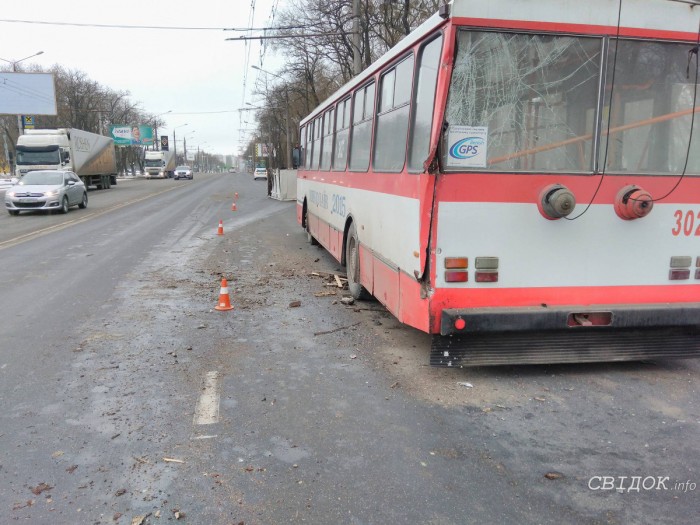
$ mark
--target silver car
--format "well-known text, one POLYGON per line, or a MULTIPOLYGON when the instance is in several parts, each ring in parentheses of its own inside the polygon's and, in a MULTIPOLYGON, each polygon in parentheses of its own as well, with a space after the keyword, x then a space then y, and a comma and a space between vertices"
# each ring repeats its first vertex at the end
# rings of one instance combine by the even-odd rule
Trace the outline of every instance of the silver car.
POLYGON ((81 208, 86 208, 88 200, 86 188, 81 179, 74 172, 68 171, 39 170, 26 173, 17 184, 9 188, 5 194, 5 205, 9 215, 19 215, 20 211, 45 210, 57 210, 66 214, 71 206, 77 205, 81 208))
POLYGON ((189 166, 184 165, 176 167, 174 174, 174 180, 183 179, 188 179, 193 180, 193 172, 189 166))

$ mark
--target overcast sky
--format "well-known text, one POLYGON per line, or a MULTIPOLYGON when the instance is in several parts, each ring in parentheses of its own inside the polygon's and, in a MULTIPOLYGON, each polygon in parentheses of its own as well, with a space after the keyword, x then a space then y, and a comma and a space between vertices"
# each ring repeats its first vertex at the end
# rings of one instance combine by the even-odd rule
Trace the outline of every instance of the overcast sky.
POLYGON ((125 0, 118 2, 104 2, 92 0, 14 0, 2 2, 0 10, 0 58, 15 61, 41 51, 42 55, 23 61, 22 66, 34 63, 47 67, 57 63, 67 68, 83 70, 91 79, 115 90, 127 90, 144 111, 154 114, 173 112, 163 116, 167 124, 166 129, 158 129, 159 135, 168 134, 172 142, 172 128, 177 127, 177 140, 187 136, 188 148, 199 146, 210 153, 237 154, 242 136, 238 128, 253 126, 254 112, 237 112, 247 102, 256 103, 252 94, 259 72, 249 68, 253 63, 275 73, 284 60, 267 49, 261 65, 260 40, 246 43, 224 40, 247 33, 219 30, 114 28, 10 22, 14 20, 38 22, 191 28, 227 28, 270 27, 272 7, 283 8, 286 0, 175 0, 152 2, 125 0), (244 73, 247 69, 248 75, 244 92, 244 73))

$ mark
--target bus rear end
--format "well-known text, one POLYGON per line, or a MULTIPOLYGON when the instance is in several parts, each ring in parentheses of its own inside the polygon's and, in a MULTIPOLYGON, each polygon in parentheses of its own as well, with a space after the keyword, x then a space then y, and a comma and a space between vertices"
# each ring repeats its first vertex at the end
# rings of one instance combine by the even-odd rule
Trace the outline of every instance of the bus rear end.
MULTIPOLYGON (((540 8, 509 6, 510 21, 499 19, 496 27, 473 10, 452 13, 451 38, 455 48, 445 50, 446 60, 453 60, 446 101, 431 229, 431 262, 430 331, 435 334, 430 363, 437 366, 604 361, 694 357, 700 355, 700 120, 697 82, 700 11, 687 4, 662 0, 623 2, 621 12, 609 2, 597 2, 599 10, 575 6, 557 13, 543 1, 540 8)), ((505 2, 490 2, 490 10, 505 2)))

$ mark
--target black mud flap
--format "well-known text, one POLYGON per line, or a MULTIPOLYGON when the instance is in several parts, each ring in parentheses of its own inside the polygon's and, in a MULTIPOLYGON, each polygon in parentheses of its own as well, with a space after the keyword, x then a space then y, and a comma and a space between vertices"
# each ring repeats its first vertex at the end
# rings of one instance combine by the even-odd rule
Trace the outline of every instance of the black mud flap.
POLYGON ((700 357, 700 327, 673 327, 648 329, 583 329, 539 332, 500 332, 478 333, 450 336, 433 336, 430 358, 431 367, 459 367, 495 365, 574 363, 632 361, 655 359, 676 359, 700 357))

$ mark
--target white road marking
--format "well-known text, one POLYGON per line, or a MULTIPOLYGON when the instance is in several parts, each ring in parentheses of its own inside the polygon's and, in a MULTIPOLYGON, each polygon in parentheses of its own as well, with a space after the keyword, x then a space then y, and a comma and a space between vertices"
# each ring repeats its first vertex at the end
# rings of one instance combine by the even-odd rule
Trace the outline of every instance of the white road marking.
POLYGON ((198 401, 194 416, 194 425, 204 425, 217 423, 219 419, 220 391, 219 393, 219 375, 217 371, 211 371, 206 374, 205 379, 204 389, 198 401))

